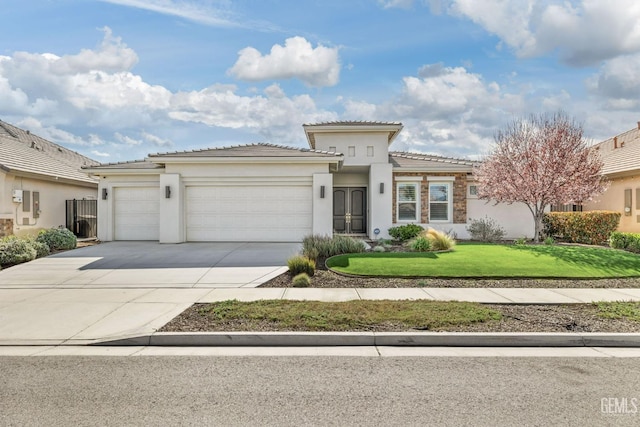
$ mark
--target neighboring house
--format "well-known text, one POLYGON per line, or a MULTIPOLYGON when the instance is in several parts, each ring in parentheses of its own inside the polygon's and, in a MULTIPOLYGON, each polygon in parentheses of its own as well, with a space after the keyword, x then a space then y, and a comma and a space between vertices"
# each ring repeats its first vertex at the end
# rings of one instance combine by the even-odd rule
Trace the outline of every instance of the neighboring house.
POLYGON ((145 160, 88 167, 84 169, 100 178, 98 209, 98 237, 102 240, 155 240, 164 243, 176 243, 188 241, 300 241, 305 235, 343 233, 371 238, 388 237, 388 229, 395 225, 417 223, 456 233, 459 238, 469 237, 466 228, 468 219, 489 216, 499 221, 510 237, 533 236, 533 217, 524 205, 496 205, 477 200, 471 174, 474 162, 421 154, 389 152, 389 147, 402 129, 401 123, 361 122, 330 122, 303 126, 310 149, 301 149, 268 144, 258 144, 149 155, 145 160))
POLYGON ((45 228, 64 226, 66 222, 65 201, 75 199, 96 198, 97 194, 98 181, 80 169, 84 166, 98 165, 98 162, 4 122, 0 120, 0 237, 13 234, 20 235, 32 235, 45 228))
POLYGON ((620 231, 640 233, 640 122, 638 122, 637 127, 633 129, 597 144, 593 148, 599 152, 603 161, 603 175, 610 181, 610 187, 602 194, 598 196, 592 201, 583 204, 583 210, 608 210, 620 212, 622 216, 618 230, 620 231))

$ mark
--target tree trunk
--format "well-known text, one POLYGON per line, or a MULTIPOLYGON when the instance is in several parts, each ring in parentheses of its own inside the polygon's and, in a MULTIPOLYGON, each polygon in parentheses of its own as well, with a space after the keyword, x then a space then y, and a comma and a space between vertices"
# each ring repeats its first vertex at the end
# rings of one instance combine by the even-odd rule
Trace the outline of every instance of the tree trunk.
POLYGON ((534 236, 533 241, 537 243, 540 242, 540 236, 543 229, 543 223, 544 209, 536 209, 536 212, 534 216, 535 223, 534 232, 534 236))

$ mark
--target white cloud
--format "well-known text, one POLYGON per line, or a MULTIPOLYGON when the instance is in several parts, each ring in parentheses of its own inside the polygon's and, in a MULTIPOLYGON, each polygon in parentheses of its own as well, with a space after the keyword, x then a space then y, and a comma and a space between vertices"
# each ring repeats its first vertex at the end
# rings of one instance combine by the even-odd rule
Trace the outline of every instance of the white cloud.
POLYGON ((132 138, 128 136, 122 134, 118 132, 117 131, 114 135, 115 139, 123 144, 127 145, 128 146, 137 146, 142 144, 144 142, 141 140, 132 138))
POLYGON ((378 2, 384 9, 395 8, 410 9, 413 5, 413 0, 378 0, 378 2))
POLYGON ((251 129, 268 138, 278 138, 280 143, 300 142, 301 123, 320 121, 333 120, 337 119, 337 114, 318 109, 313 100, 308 94, 289 97, 276 85, 272 85, 265 89, 264 96, 259 95, 250 97, 238 95, 234 86, 230 85, 215 85, 200 91, 184 92, 177 93, 174 97, 169 115, 173 119, 189 122, 202 123, 206 125, 236 129, 243 128, 251 129))
POLYGON ((597 74, 588 79, 586 83, 589 90, 593 93, 603 98, 608 107, 618 109, 632 109, 640 106, 640 54, 625 56, 613 59, 604 63, 597 74))
POLYGON ((576 66, 590 65, 621 55, 640 52, 640 4, 635 0, 617 0, 613 3, 603 0, 577 0, 569 1, 553 0, 542 2, 534 0, 515 0, 511 1, 497 0, 453 0, 449 12, 470 19, 498 37, 521 57, 533 57, 557 51, 563 61, 576 66))
POLYGON ((52 59, 50 68, 53 73, 58 74, 67 75, 75 73, 85 73, 94 70, 98 70, 109 72, 128 71, 138 62, 138 58, 137 54, 123 43, 119 37, 113 37, 112 30, 107 26, 102 29, 105 35, 98 49, 94 50, 88 49, 82 49, 77 55, 66 55, 60 58, 50 55, 49 58, 52 59))
POLYGON ((106 158, 111 156, 110 153, 102 152, 101 152, 97 150, 92 150, 91 153, 93 156, 106 158))
POLYGON ((168 147, 173 145, 173 144, 169 139, 165 139, 149 133, 142 131, 141 134, 142 138, 146 141, 158 147, 168 147))
POLYGON ((222 27, 233 27, 240 25, 233 21, 229 12, 225 12, 223 9, 210 6, 207 2, 191 1, 169 0, 101 0, 101 1, 114 4, 147 10, 166 15, 174 16, 207 25, 222 27))
POLYGON ((395 120, 403 122, 405 127, 392 148, 396 150, 424 152, 458 157, 483 153, 493 140, 495 129, 502 125, 515 114, 521 114, 525 109, 526 102, 522 94, 505 92, 497 83, 485 81, 481 75, 468 72, 464 67, 447 67, 441 63, 423 65, 419 70, 417 76, 407 76, 403 78, 403 90, 396 97, 380 104, 351 100, 344 101, 345 116, 362 120, 395 120))
POLYGON ((308 85, 316 87, 325 86, 334 86, 339 82, 340 66, 337 47, 331 48, 319 45, 315 48, 304 38, 298 36, 286 39, 284 46, 276 44, 271 49, 269 54, 263 55, 256 49, 252 47, 245 48, 240 51, 238 60, 228 72, 233 76, 241 80, 254 81, 275 80, 296 78, 308 85))

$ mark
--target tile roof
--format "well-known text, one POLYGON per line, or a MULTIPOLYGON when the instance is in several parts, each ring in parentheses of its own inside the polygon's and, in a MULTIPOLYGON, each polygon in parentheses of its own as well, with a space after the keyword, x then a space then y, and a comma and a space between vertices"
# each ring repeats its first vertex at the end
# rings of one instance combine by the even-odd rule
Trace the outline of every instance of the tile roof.
POLYGON ((391 122, 369 121, 328 121, 330 122, 325 122, 304 124, 303 126, 400 126, 403 124, 399 122, 391 122))
POLYGON ((80 169, 84 166, 98 165, 99 162, 19 128, 0 120, 0 167, 10 172, 33 174, 62 179, 97 184, 96 180, 80 169))
POLYGON ((428 165, 433 163, 440 164, 444 167, 449 166, 454 166, 457 168, 470 168, 479 163, 479 162, 470 160, 424 154, 420 153, 398 152, 389 152, 390 161, 395 168, 412 168, 427 167, 428 165))
POLYGON ((265 143, 248 144, 224 147, 210 148, 200 150, 160 153, 148 155, 150 159, 157 159, 163 157, 332 157, 341 156, 341 154, 326 151, 292 147, 278 145, 265 143))
POLYGON ((599 152, 603 161, 603 174, 606 175, 636 171, 640 170, 640 121, 638 127, 601 142, 592 148, 599 152))
POLYGON ((99 169, 130 169, 134 170, 141 169, 163 169, 165 166, 146 160, 136 160, 132 161, 128 161, 107 163, 103 163, 98 165, 86 167, 82 169, 87 169, 91 171, 99 169))

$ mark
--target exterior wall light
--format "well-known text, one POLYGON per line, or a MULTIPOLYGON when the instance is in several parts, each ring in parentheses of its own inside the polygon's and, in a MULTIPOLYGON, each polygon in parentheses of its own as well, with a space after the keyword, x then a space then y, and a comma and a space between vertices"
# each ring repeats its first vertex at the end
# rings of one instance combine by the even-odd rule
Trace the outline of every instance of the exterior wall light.
POLYGON ((384 183, 380 183, 379 189, 379 193, 382 194, 384 194, 384 183))
POLYGON ((171 187, 169 186, 165 186, 165 198, 169 199, 171 196, 171 187))
POLYGON ((107 200, 108 194, 108 192, 106 188, 103 188, 102 191, 102 200, 107 200))
POLYGON ((320 187, 320 198, 325 198, 325 186, 323 185, 321 186, 320 187))

